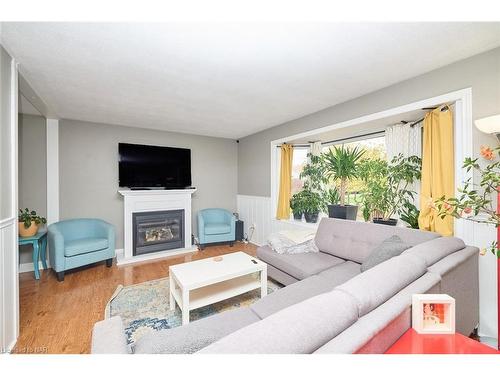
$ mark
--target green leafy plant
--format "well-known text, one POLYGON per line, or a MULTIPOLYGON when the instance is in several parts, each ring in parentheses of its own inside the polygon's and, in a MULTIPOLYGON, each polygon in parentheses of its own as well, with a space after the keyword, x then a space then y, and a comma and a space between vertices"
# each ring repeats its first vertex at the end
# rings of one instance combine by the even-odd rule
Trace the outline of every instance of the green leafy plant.
POLYGON ((313 214, 321 212, 324 210, 324 200, 321 194, 317 192, 307 189, 301 191, 302 195, 302 199, 304 211, 304 213, 308 213, 313 214))
POLYGON ((325 176, 334 181, 339 183, 339 188, 340 204, 345 206, 345 200, 348 181, 358 177, 357 169, 359 162, 365 152, 366 151, 358 147, 350 148, 342 146, 340 147, 336 147, 330 148, 328 152, 323 155, 325 172, 325 176))
POLYGON ((365 187, 362 193, 363 216, 367 219, 368 217, 389 220, 393 215, 402 213, 406 205, 413 203, 415 191, 410 190, 410 186, 416 181, 420 179, 421 173, 421 159, 416 156, 411 156, 405 159, 401 154, 394 157, 390 162, 380 159, 367 159, 360 162, 358 177, 364 181, 365 187))
POLYGON ((319 193, 323 192, 328 181, 328 179, 325 174, 325 165, 322 157, 308 153, 308 161, 301 171, 299 178, 304 181, 304 189, 317 192, 319 193))
POLYGON ((19 211, 18 221, 24 223, 24 226, 27 230, 31 225, 33 221, 36 225, 45 224, 47 219, 38 215, 37 215, 36 211, 32 210, 31 211, 27 208, 23 209, 25 210, 20 209, 19 211))
POLYGON ((324 191, 324 202, 327 204, 338 204, 340 201, 340 197, 339 190, 334 186, 333 186, 324 191))
POLYGON ((420 213, 420 212, 414 204, 407 201, 407 202, 403 203, 403 206, 401 207, 400 214, 400 218, 405 222, 412 228, 415 229, 419 229, 419 225, 418 220, 420 213))
POLYGON ((304 207, 303 190, 297 193, 296 193, 291 197, 290 202, 290 207, 293 213, 296 214, 301 214, 305 212, 304 207))
MULTIPOLYGON (((469 179, 464 183, 463 187, 458 188, 458 197, 452 198, 441 197, 435 202, 438 210, 438 215, 442 218, 449 216, 460 218, 493 225, 497 228, 500 226, 500 216, 493 205, 493 196, 500 192, 500 147, 493 148, 481 146, 481 155, 486 165, 481 165, 478 158, 466 158, 463 164, 463 168, 468 172, 475 171, 480 177, 479 183, 475 184, 469 179)), ((481 250, 483 255, 489 250, 500 259, 500 251, 498 245, 496 241, 491 244, 489 248, 481 250)))

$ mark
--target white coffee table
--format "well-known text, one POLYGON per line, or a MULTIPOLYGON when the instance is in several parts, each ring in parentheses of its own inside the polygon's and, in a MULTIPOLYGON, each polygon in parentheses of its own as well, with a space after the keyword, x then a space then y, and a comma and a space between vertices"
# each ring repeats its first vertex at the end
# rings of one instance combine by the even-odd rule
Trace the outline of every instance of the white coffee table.
POLYGON ((182 325, 189 324, 189 311, 224 300, 258 288, 261 289, 261 298, 267 294, 267 264, 243 252, 237 252, 221 256, 222 261, 215 261, 216 257, 175 265, 169 267, 170 295, 170 309, 174 310, 176 301, 182 312, 182 325))

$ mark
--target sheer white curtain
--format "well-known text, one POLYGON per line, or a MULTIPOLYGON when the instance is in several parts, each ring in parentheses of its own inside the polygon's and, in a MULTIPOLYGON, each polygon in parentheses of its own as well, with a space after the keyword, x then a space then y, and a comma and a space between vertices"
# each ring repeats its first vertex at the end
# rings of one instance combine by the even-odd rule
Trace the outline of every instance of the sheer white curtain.
MULTIPOLYGON (((389 161, 395 156, 401 154, 405 157, 414 156, 422 157, 422 130, 420 126, 416 125, 412 127, 408 124, 397 124, 386 127, 385 138, 387 157, 389 161)), ((418 209, 420 206, 420 181, 417 181, 409 188, 415 192, 414 200, 414 204, 418 209)))
POLYGON ((389 161, 395 156, 401 153, 404 157, 408 157, 414 155, 421 157, 422 153, 422 131, 420 126, 416 125, 412 127, 408 124, 397 124, 386 127, 385 138, 387 157, 389 161))
POLYGON ((319 142, 314 142, 310 144, 310 153, 315 156, 319 156, 321 154, 322 150, 322 143, 318 141, 319 142))

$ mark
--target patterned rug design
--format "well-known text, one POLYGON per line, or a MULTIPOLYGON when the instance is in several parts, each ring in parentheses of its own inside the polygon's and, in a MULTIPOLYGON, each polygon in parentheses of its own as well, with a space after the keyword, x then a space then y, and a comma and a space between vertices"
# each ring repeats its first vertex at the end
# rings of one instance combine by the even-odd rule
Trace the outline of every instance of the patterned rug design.
MULTIPOLYGON (((169 278, 164 278, 128 286, 118 286, 106 307, 105 314, 106 319, 120 314, 123 321, 128 341, 131 344, 148 332, 173 328, 181 325, 181 311, 177 305, 174 311, 169 311, 169 278)), ((190 312, 190 321, 194 321, 214 314, 244 306, 248 306, 260 298, 260 290, 256 289, 238 296, 207 306, 194 310, 190 312)), ((280 289, 282 286, 268 279, 268 294, 280 289)))

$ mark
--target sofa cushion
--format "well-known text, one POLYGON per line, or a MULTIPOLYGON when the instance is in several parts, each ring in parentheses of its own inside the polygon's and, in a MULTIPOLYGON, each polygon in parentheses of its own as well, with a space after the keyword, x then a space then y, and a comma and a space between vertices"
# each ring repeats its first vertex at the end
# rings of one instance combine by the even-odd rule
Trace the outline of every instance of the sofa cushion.
POLYGON ((358 304, 360 317, 365 315, 389 299, 395 294, 421 276, 426 272, 426 264, 422 259, 411 254, 403 254, 379 264, 345 283, 335 288, 335 290, 343 291, 355 298, 358 304))
POLYGON ((204 227, 204 230, 205 234, 209 235, 222 234, 230 233, 231 231, 231 227, 229 224, 223 223, 206 223, 204 227))
POLYGON ((344 262, 318 274, 287 286, 270 294, 251 305, 251 309, 262 319, 283 309, 294 304, 301 302, 307 299, 320 294, 332 291, 335 286, 339 285, 360 273, 358 264, 351 262, 344 262))
POLYGON ((82 239, 78 239, 65 242, 65 246, 64 253, 65 251, 65 256, 69 257, 105 249, 109 246, 107 238, 84 238, 82 239))
POLYGON ((199 353, 238 353, 242 354, 251 353, 262 353, 271 354, 275 353, 302 354, 312 353, 352 324, 357 320, 357 310, 356 301, 344 292, 333 291, 318 295, 299 303, 295 304, 275 313, 260 321, 243 328, 202 349, 199 353))
POLYGON ((386 239, 393 235, 397 235, 406 243, 411 246, 439 237, 438 233, 422 231, 400 227, 396 227, 377 224, 338 219, 327 218, 323 218, 319 225, 316 237, 315 238, 316 244, 321 252, 327 253, 343 259, 354 261, 358 263, 363 263, 373 250, 386 239))
POLYGON ((346 330, 341 333, 332 340, 320 348, 314 353, 353 353, 359 350, 363 347, 363 352, 376 353, 382 353, 393 343, 411 326, 411 312, 412 294, 433 293, 439 293, 439 287, 440 277, 434 274, 426 273, 394 295, 389 300, 378 307, 370 313, 360 318, 346 330), (397 318, 404 314, 404 318, 401 322, 397 318), (398 323, 404 323, 401 328, 398 323))
POLYGON ((95 323, 92 333, 91 352, 93 354, 130 354, 131 352, 129 345, 128 345, 122 320, 119 315, 114 317, 95 323))
POLYGON ((241 308, 217 314, 192 322, 187 325, 165 330, 156 331, 146 334, 137 341, 134 347, 134 353, 139 354, 188 354, 193 353, 229 334, 243 327, 253 323, 259 321, 259 317, 249 308, 241 308))
POLYGON ((257 257, 266 263, 270 264, 276 268, 300 280, 301 280, 318 273, 324 270, 344 262, 344 260, 321 252, 315 253, 283 254, 279 254, 274 251, 268 246, 267 246, 257 248, 257 257))
POLYGON ((373 267, 378 264, 383 262, 395 256, 397 256, 410 247, 410 246, 404 243, 399 236, 394 235, 383 241, 380 245, 376 247, 363 263, 361 265, 361 273, 373 267))
POLYGON ((405 251, 405 253, 412 254, 422 258, 426 262, 427 268, 449 255, 460 250, 464 249, 466 246, 464 242, 460 239, 455 237, 440 237, 432 240, 418 245, 411 248, 405 251))
POLYGON ((338 265, 337 265, 319 273, 318 275, 322 280, 323 282, 333 286, 334 287, 342 284, 343 283, 360 274, 360 265, 357 263, 351 261, 347 261, 338 265))

